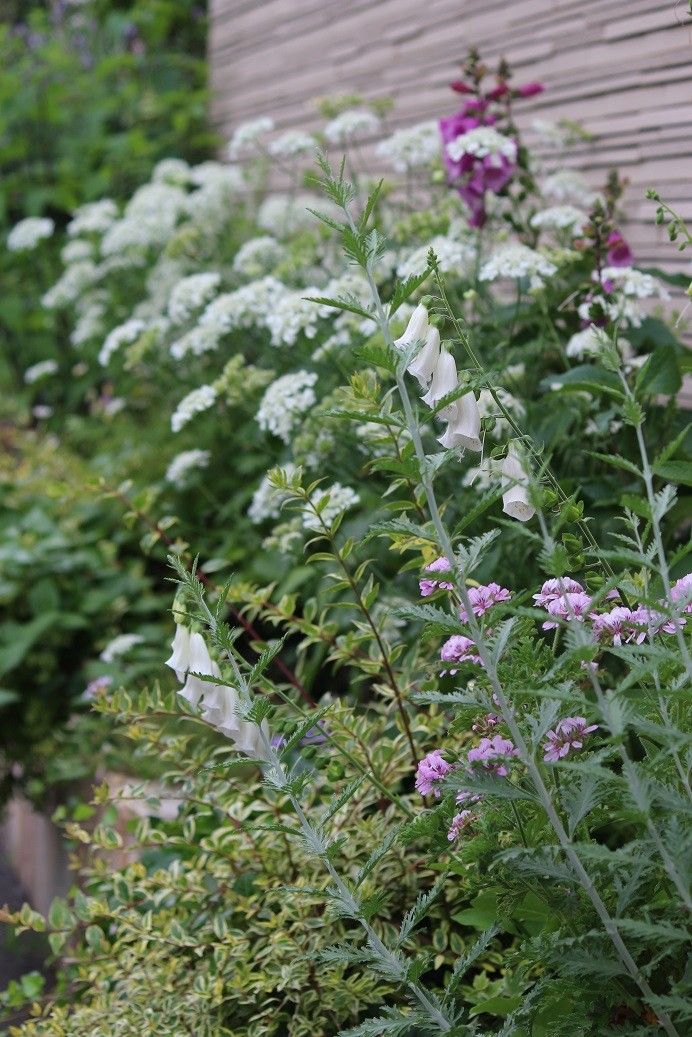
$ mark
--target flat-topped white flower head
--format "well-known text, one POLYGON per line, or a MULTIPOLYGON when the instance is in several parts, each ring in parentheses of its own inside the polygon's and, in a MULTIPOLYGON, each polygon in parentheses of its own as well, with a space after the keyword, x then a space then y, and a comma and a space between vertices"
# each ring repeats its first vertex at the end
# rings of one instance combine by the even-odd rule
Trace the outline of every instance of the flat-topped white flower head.
POLYGON ((9 233, 7 239, 7 249, 12 252, 33 250, 41 241, 52 236, 55 225, 53 220, 47 217, 28 217, 15 224, 9 233))
POLYGON ((557 267, 539 252, 520 243, 511 243, 501 247, 483 264, 478 278, 483 281, 492 281, 500 279, 518 279, 529 278, 532 286, 539 286, 544 279, 550 277, 556 273, 557 267))
POLYGON ((179 403, 171 418, 171 428, 173 432, 177 433, 196 415, 210 409, 217 400, 217 392, 212 385, 203 385, 189 392, 179 403))
POLYGON ((324 132, 326 139, 333 144, 345 144, 354 139, 375 135, 380 131, 381 125, 380 120, 374 112, 366 109, 350 109, 333 118, 326 126, 324 132))
POLYGON ((454 161, 459 161, 466 155, 471 155, 477 158, 484 158, 490 156, 494 158, 505 158, 512 162, 516 161, 517 151, 516 141, 498 132, 493 126, 479 126, 460 135, 446 145, 447 155, 454 161))
POLYGON ((264 116, 238 124, 228 144, 228 155, 231 160, 238 158, 243 154, 254 149, 262 139, 274 129, 274 120, 270 117, 264 116))
POLYGON ((540 229, 565 230, 570 230, 574 233, 580 232, 589 219, 588 214, 583 210, 571 205, 559 205, 550 207, 534 214, 530 222, 532 227, 540 229))
POLYGON ((440 155, 440 138, 437 123, 431 120, 400 129, 379 144, 376 153, 389 162, 395 171, 402 173, 429 165, 440 155))

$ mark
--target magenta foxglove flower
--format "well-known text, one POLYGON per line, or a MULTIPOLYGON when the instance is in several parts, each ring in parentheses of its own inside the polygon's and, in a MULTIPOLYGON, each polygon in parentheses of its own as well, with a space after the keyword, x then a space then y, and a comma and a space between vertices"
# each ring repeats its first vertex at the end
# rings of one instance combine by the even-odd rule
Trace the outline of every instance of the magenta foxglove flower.
POLYGON ((606 242, 607 248, 607 265, 613 267, 624 267, 631 266, 634 260, 634 256, 630 247, 618 230, 614 230, 609 235, 606 242))
POLYGON ((505 777, 509 774, 508 761, 519 754, 512 741, 498 734, 490 738, 482 738, 477 746, 469 750, 467 757, 469 763, 481 763, 484 769, 500 777, 505 777))
POLYGON ((544 85, 537 81, 532 81, 514 89, 515 96, 526 98, 542 93, 545 89, 544 85))
POLYGON ((417 768, 415 786, 417 791, 423 796, 433 794, 437 799, 441 795, 439 784, 453 768, 444 758, 439 750, 434 750, 426 755, 419 763, 417 768))
POLYGON ((554 600, 561 597, 563 593, 583 593, 584 589, 582 585, 575 580, 569 577, 563 577, 560 579, 550 579, 544 582, 540 592, 533 595, 533 599, 538 607, 546 607, 550 601, 554 600))
MULTIPOLYGON (((479 618, 494 605, 511 600, 511 591, 493 582, 487 585, 469 588, 468 594, 473 614, 479 618)), ((469 621, 465 608, 461 606, 459 615, 462 622, 469 621)))
POLYGON ((546 631, 557 628, 561 621, 583 621, 591 606, 591 597, 583 592, 569 592, 564 595, 554 599, 548 603, 546 610, 552 618, 542 624, 542 628, 546 631))
MULTIPOLYGON (((440 652, 441 659, 445 662, 452 662, 456 663, 465 662, 482 665, 482 662, 477 652, 475 643, 469 638, 462 635, 452 635, 442 646, 440 652)), ((458 670, 453 669, 448 672, 453 676, 458 670)))
POLYGON ((582 717, 567 717, 558 722, 554 730, 547 732, 547 740, 544 744, 544 762, 554 762, 567 756, 572 749, 582 749, 586 736, 598 729, 598 725, 588 725, 586 719, 582 717))
POLYGON ((456 841, 464 829, 468 827, 475 819, 476 815, 470 810, 466 809, 456 814, 453 818, 448 832, 447 837, 450 842, 456 841))
MULTIPOLYGON (((421 596, 426 597, 431 595, 437 588, 450 590, 454 590, 454 584, 446 581, 439 581, 435 579, 422 578, 419 582, 421 596)), ((445 556, 440 556, 432 562, 425 566, 425 572, 431 573, 446 572, 450 572, 452 567, 449 560, 445 556)))

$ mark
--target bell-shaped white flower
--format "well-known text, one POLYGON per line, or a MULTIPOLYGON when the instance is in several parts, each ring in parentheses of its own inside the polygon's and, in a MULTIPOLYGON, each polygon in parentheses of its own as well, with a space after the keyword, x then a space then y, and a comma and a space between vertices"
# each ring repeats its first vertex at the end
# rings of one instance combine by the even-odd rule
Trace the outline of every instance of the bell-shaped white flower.
POLYGON ((203 636, 195 631, 190 636, 189 662, 187 679, 179 694, 192 705, 197 705, 204 694, 211 685, 199 678, 196 674, 213 677, 221 676, 218 665, 212 660, 203 636))
POLYGON ((174 638, 171 644, 172 652, 171 656, 167 659, 165 664, 172 668, 175 672, 178 679, 181 683, 185 681, 185 676, 189 668, 191 632, 190 629, 180 624, 176 624, 176 630, 174 638))
POLYGON ((529 484, 528 476, 514 445, 510 444, 507 454, 502 464, 502 475, 503 485, 507 487, 503 493, 503 512, 521 522, 528 522, 535 514, 535 509, 530 500, 527 488, 529 484))
POLYGON ((431 325, 428 329, 424 345, 413 361, 408 365, 408 372, 417 379, 422 389, 427 389, 433 376, 440 354, 440 337, 438 329, 431 325))
POLYGON ((269 742, 269 730, 266 720, 262 722, 261 730, 257 724, 242 719, 238 694, 235 688, 217 684, 206 684, 203 699, 203 709, 202 718, 213 725, 218 731, 230 739, 238 750, 249 756, 268 761, 268 755, 265 740, 269 742))
POLYGON ((424 341, 426 337, 428 329, 428 311, 422 304, 418 304, 410 318, 407 326, 404 332, 399 338, 394 341, 394 345, 401 351, 416 341, 424 341))
MULTIPOLYGON (((422 398, 422 401, 432 408, 441 400, 456 389, 458 382, 456 366, 453 355, 445 349, 441 349, 438 359, 435 365, 429 390, 422 398)), ((447 418, 447 413, 441 413, 443 418, 447 418)), ((449 409, 445 408, 445 412, 449 409)))
POLYGON ((476 452, 481 452, 480 425, 481 418, 474 392, 468 392, 449 407, 448 425, 443 435, 437 441, 447 449, 464 448, 476 452))

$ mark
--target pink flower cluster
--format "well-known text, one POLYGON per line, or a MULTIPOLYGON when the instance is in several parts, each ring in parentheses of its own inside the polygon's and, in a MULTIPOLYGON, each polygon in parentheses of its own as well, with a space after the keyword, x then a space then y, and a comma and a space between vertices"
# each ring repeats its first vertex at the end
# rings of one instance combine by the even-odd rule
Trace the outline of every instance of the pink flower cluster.
POLYGON ((544 751, 544 762, 554 762, 567 756, 572 749, 582 749, 586 736, 598 729, 598 725, 588 725, 585 717, 566 717, 558 722, 555 729, 547 732, 547 740, 543 747, 544 751))
MULTIPOLYGON (((641 605, 634 609, 618 604, 608 612, 598 613, 591 611, 592 598, 585 592, 581 584, 567 576, 561 580, 551 579, 544 583, 539 593, 532 595, 536 605, 545 609, 551 617, 542 624, 545 631, 558 628, 561 622, 590 620, 595 635, 600 640, 608 640, 617 645, 628 643, 641 644, 649 634, 674 633, 686 624, 684 618, 670 618, 654 609, 641 605)), ((692 574, 677 581, 671 590, 673 602, 687 601, 692 595, 692 574)), ((620 601, 617 591, 613 590, 607 596, 608 600, 620 601)), ((685 612, 692 612, 692 602, 685 606, 685 612)))
MULTIPOLYGON (((419 581, 420 594, 424 597, 428 597, 438 589, 454 590, 454 584, 446 581, 439 581, 436 579, 424 578, 419 581)), ((451 571, 452 565, 446 557, 442 556, 425 566, 424 571, 430 573, 447 572, 451 571)))
POLYGON ((456 841, 463 830, 471 824, 477 818, 473 811, 466 809, 454 815, 448 832, 447 837, 450 842, 456 841))
MULTIPOLYGON (((511 598, 511 592, 507 589, 494 582, 487 585, 469 588, 468 595, 473 614, 479 618, 494 605, 503 602, 508 602, 511 598)), ((459 615, 462 622, 466 622, 468 618, 465 608, 461 607, 459 611, 459 615)))
POLYGON ((444 759, 439 750, 434 750, 426 755, 419 763, 417 768, 415 786, 417 791, 423 796, 432 794, 438 799, 440 794, 439 784, 454 767, 444 759))
MULTIPOLYGON (((442 646, 440 653, 442 661, 459 663, 464 662, 472 663, 478 665, 482 665, 481 659, 477 652, 477 646, 473 640, 462 635, 452 635, 442 646)), ((458 670, 453 669, 448 672, 453 676, 458 670)))
POLYGON ((490 738, 482 738, 477 746, 469 750, 467 757, 469 763, 481 763, 485 770, 500 777, 505 777, 509 774, 508 761, 519 754, 512 741, 498 734, 490 738))

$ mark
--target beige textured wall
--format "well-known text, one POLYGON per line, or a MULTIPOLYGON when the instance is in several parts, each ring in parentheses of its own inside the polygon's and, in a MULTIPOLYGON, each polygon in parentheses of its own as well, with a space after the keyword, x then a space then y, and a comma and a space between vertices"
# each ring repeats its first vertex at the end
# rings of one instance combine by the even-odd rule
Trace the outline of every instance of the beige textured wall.
POLYGON ((241 120, 271 113, 279 128, 319 126, 312 101, 320 95, 357 91, 368 97, 392 96, 396 103, 390 122, 394 126, 453 112, 456 98, 447 87, 470 45, 477 45, 490 64, 505 55, 515 68, 517 80, 541 79, 547 92, 523 103, 523 123, 528 128, 533 117, 578 119, 597 139, 575 147, 563 162, 584 169, 595 187, 614 163, 631 179, 627 194, 628 234, 640 264, 663 261, 667 267, 687 268, 690 261, 667 246, 664 231, 651 225, 653 206, 643 198, 646 187, 654 184, 671 204, 692 220, 692 23, 682 0, 498 0, 230 0, 211 0, 210 55, 214 121, 226 135, 241 120))

